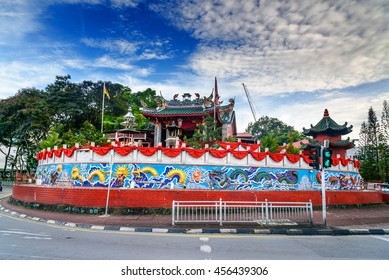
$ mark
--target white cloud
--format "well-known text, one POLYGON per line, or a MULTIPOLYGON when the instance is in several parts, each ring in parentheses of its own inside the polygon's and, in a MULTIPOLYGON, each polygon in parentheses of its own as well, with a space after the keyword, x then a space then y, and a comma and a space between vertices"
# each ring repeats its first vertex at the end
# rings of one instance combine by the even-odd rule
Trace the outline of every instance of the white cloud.
POLYGON ((5 98, 13 95, 17 93, 19 89, 26 88, 30 88, 32 87, 41 88, 46 85, 53 82, 56 75, 65 74, 62 68, 57 64, 53 63, 37 64, 32 64, 23 62, 13 61, 15 62, 4 61, 0 60, 0 98, 5 98))
POLYGON ((111 57, 107 55, 105 55, 95 58, 97 59, 74 58, 65 58, 61 59, 56 63, 62 64, 64 68, 73 69, 85 70, 92 69, 104 68, 118 70, 123 70, 127 71, 135 68, 128 60, 122 59, 116 59, 111 57))
POLYGON ((139 43, 135 43, 126 41, 122 39, 116 40, 102 40, 90 38, 84 38, 80 40, 83 43, 87 46, 89 47, 98 48, 104 49, 104 50, 116 53, 128 55, 134 55, 138 49, 139 47, 139 43))
POLYGON ((201 76, 218 76, 247 82, 259 91, 271 95, 283 92, 305 91, 340 88, 367 82, 372 82, 389 77, 389 52, 385 51, 389 44, 388 14, 389 7, 384 0, 363 2, 347 1, 259 1, 218 1, 208 0, 199 5, 196 1, 174 2, 168 9, 154 6, 158 11, 163 13, 179 27, 188 31, 201 41, 201 45, 192 57, 190 67, 201 76))
MULTIPOLYGON (((0 26, 7 26, 0 29, 0 48, 4 46, 0 60, 0 97, 7 97, 23 87, 44 86, 53 82, 56 75, 71 74, 75 81, 104 79, 125 84, 136 92, 150 87, 170 99, 175 93, 198 92, 203 96, 211 94, 215 76, 218 77, 220 93, 226 104, 231 96, 236 98, 236 111, 239 131, 243 131, 253 118, 241 83, 247 84, 253 98, 258 114, 276 117, 300 130, 319 121, 325 108, 329 109, 331 117, 341 124, 347 121, 354 126, 353 138, 358 138, 360 123, 365 121, 369 107, 380 110, 384 99, 389 100, 388 91, 365 92, 356 94, 347 89, 353 86, 389 79, 389 7, 386 0, 354 1, 349 0, 341 1, 333 0, 299 1, 253 0, 237 1, 207 0, 201 1, 165 0, 149 7, 160 15, 165 16, 171 24, 187 32, 199 42, 186 61, 174 60, 175 71, 158 68, 158 61, 173 58, 174 40, 163 33, 158 37, 131 41, 127 39, 118 39, 85 37, 80 39, 82 43, 90 48, 98 49, 99 54, 89 58, 78 53, 75 46, 50 41, 51 50, 47 44, 33 51, 23 50, 22 54, 6 58, 4 52, 21 48, 19 44, 27 35, 36 34, 43 28, 39 20, 48 5, 59 3, 71 3, 99 4, 116 8, 136 7, 140 2, 136 0, 92 0, 6 1, 0 0, 0 26), (150 80, 158 75, 160 79, 156 82, 150 80)), ((24 46, 34 42, 25 42, 24 46)))
POLYGON ((98 48, 102 49, 116 55, 125 55, 133 61, 140 60, 150 60, 154 59, 161 60, 171 58, 171 54, 164 52, 164 47, 170 43, 166 40, 163 42, 159 41, 151 42, 140 41, 134 42, 130 42, 123 39, 117 39, 113 40, 105 39, 105 40, 89 38, 84 38, 80 40, 84 44, 89 47, 98 48))
POLYGON ((112 5, 117 8, 128 7, 135 7, 143 0, 111 0, 112 5))
POLYGON ((7 44, 10 42, 14 42, 18 41, 23 38, 27 34, 40 30, 42 27, 36 19, 38 15, 42 13, 42 6, 38 3, 34 3, 31 1, 15 0, 17 1, 8 1, 0 0, 0 46, 7 44))

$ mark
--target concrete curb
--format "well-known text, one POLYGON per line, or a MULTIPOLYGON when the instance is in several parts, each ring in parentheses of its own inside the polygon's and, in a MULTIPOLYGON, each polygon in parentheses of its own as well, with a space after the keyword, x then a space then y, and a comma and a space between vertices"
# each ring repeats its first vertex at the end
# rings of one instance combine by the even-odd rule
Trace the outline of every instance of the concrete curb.
POLYGON ((0 212, 15 217, 26 219, 32 221, 73 228, 80 228, 101 231, 139 232, 147 233, 172 234, 170 233, 179 234, 236 234, 269 235, 282 235, 299 236, 303 235, 306 236, 310 235, 327 236, 363 235, 389 235, 389 229, 359 229, 357 228, 353 229, 331 228, 292 228, 262 229, 240 228, 233 229, 231 228, 212 228, 196 229, 174 228, 163 228, 141 227, 102 226, 100 225, 80 224, 61 221, 47 220, 37 217, 33 217, 13 211, 8 210, 0 205, 0 212))

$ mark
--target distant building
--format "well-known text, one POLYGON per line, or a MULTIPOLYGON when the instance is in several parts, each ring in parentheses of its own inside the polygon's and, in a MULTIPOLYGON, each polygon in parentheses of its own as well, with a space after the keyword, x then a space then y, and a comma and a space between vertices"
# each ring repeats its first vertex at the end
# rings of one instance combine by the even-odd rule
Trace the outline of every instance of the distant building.
POLYGON ((249 132, 243 132, 241 133, 237 133, 236 138, 237 140, 242 142, 245 143, 255 143, 260 139, 256 139, 256 137, 252 137, 254 136, 249 132))

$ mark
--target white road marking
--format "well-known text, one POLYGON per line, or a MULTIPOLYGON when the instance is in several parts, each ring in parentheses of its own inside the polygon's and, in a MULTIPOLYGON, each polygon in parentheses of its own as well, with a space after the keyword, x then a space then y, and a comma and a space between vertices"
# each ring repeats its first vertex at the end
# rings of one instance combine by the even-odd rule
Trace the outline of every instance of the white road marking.
POLYGON ((200 248, 201 251, 207 253, 211 253, 212 251, 212 250, 211 246, 207 245, 201 245, 200 248))
POLYGON ((14 230, 2 230, 4 231, 0 231, 3 235, 8 235, 6 236, 12 235, 23 236, 24 239, 31 239, 46 240, 50 240, 53 238, 48 235, 44 234, 26 232, 22 231, 14 230))
POLYGON ((374 238, 388 242, 389 242, 389 235, 388 237, 374 236, 372 237, 374 238))
POLYGON ((49 237, 49 235, 45 234, 32 233, 20 231, 10 230, 6 230, 4 231, 0 231, 0 233, 12 234, 27 235, 31 235, 40 236, 49 237))
POLYGON ((25 236, 24 239, 29 239, 44 240, 50 240, 53 238, 49 237, 45 237, 31 236, 25 236))
MULTIPOLYGON (((201 244, 200 249, 201 252, 210 253, 212 252, 212 250, 211 246, 207 245, 202 245, 201 244)), ((207 242, 209 241, 209 237, 200 237, 199 240, 203 242, 207 242)))

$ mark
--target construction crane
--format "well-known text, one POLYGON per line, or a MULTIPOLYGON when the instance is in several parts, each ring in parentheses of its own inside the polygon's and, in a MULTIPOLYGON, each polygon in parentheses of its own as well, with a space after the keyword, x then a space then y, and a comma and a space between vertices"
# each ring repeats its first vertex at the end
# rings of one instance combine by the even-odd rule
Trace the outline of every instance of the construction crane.
POLYGON ((243 82, 242 84, 247 98, 253 115, 255 122, 257 121, 256 113, 255 110, 251 97, 247 88, 245 84, 243 82))

